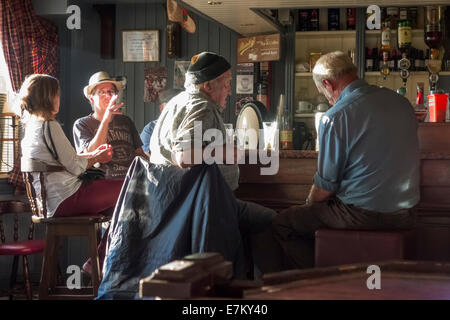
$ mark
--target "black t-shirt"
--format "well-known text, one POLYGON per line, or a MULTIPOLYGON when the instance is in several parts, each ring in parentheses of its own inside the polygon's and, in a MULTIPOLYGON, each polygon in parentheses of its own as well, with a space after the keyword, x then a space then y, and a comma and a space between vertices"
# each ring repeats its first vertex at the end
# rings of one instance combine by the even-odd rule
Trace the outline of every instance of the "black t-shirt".
MULTIPOLYGON (((110 162, 101 164, 100 169, 104 170, 106 179, 122 179, 125 177, 129 167, 135 156, 135 150, 142 146, 142 142, 133 122, 127 115, 114 115, 113 120, 109 123, 108 132, 107 143, 113 147, 113 157, 110 162)), ((73 127, 73 132, 75 145, 77 152, 83 152, 95 135, 101 122, 94 118, 90 115, 76 120, 73 127)))

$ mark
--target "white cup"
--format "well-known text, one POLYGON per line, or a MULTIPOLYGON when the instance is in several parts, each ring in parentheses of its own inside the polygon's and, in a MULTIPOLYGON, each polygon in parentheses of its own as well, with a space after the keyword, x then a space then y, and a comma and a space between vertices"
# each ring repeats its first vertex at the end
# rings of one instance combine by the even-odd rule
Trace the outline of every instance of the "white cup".
POLYGON ((306 101, 298 101, 298 105, 296 111, 298 113, 308 113, 312 111, 312 104, 310 102, 306 101))

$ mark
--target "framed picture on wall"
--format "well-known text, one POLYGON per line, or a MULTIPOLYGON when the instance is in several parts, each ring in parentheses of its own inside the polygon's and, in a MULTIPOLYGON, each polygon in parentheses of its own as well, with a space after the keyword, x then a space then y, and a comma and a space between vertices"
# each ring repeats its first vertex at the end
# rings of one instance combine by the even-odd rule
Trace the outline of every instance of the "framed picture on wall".
POLYGON ((123 53, 123 62, 139 62, 158 61, 160 60, 159 49, 159 30, 128 30, 122 31, 123 53))

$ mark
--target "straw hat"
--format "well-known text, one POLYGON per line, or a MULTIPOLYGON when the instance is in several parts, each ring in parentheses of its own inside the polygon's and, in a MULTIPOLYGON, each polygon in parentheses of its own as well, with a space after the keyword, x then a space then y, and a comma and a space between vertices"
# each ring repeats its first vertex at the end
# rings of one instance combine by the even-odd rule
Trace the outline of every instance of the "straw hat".
POLYGON ((112 83, 116 88, 119 92, 121 90, 122 86, 121 82, 117 81, 110 77, 108 73, 104 71, 99 71, 91 76, 89 80, 89 84, 88 85, 84 87, 83 91, 86 98, 88 98, 88 95, 92 94, 92 91, 97 85, 105 83, 112 83))

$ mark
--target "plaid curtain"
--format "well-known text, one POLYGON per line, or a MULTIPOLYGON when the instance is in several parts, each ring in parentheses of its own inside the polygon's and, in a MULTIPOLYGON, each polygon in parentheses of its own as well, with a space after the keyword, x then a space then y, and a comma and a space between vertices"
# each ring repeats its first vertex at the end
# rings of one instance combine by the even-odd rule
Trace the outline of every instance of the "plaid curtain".
MULTIPOLYGON (((34 11, 31 0, 0 0, 0 39, 3 49, 6 62, 8 67, 13 90, 17 92, 25 78, 28 74, 43 73, 59 78, 59 52, 57 28, 49 21, 44 18, 37 16, 34 11)), ((24 186, 20 169, 20 161, 16 161, 15 166, 10 176, 10 182, 16 186, 17 193, 23 192, 24 186)))

